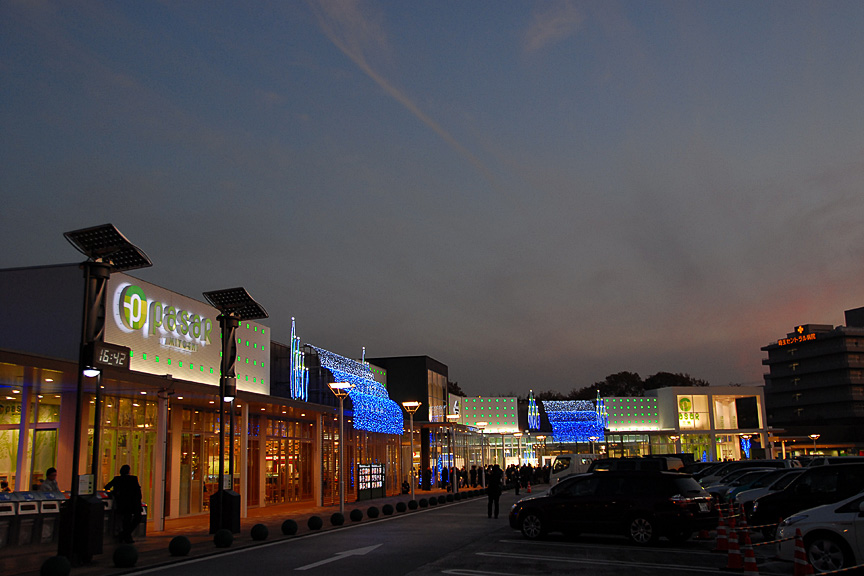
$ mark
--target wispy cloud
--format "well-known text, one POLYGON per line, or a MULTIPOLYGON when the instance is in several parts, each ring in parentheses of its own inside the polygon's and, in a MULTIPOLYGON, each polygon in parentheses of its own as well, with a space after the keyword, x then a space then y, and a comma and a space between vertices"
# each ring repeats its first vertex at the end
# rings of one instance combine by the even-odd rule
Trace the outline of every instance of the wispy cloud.
POLYGON ((585 17, 572 1, 564 2, 554 2, 542 4, 543 10, 534 12, 531 22, 523 37, 523 45, 526 52, 531 53, 538 51, 549 45, 562 40, 574 34, 585 17))
POLYGON ((318 20, 322 30, 327 37, 370 78, 413 115, 445 141, 449 146, 469 162, 488 180, 494 183, 495 179, 492 173, 480 159, 437 122, 422 110, 410 97, 397 87, 370 64, 370 58, 387 47, 387 37, 380 14, 375 14, 372 8, 356 0, 310 0, 309 3, 318 20))

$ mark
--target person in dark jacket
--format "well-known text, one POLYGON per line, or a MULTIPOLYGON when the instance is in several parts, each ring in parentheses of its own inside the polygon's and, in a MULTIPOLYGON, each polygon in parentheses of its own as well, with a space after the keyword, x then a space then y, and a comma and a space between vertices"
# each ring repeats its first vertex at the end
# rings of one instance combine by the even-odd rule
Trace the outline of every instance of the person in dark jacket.
POLYGON ((126 543, 133 543, 132 533, 140 523, 142 519, 142 492, 137 476, 130 475, 130 465, 123 465, 120 469, 120 475, 115 477, 105 485, 105 490, 111 490, 116 515, 121 519, 122 530, 117 537, 120 541, 126 543))
POLYGON ((495 463, 487 477, 488 514, 488 518, 493 518, 493 512, 496 519, 499 517, 499 500, 502 492, 503 478, 503 474, 498 464, 495 463))

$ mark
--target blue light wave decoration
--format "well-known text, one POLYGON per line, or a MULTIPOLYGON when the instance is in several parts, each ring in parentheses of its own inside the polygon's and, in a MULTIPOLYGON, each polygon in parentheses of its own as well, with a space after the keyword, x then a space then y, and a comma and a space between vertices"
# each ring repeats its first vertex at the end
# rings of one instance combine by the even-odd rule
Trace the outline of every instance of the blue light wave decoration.
POLYGON ((348 382, 354 386, 348 392, 353 405, 353 429, 381 433, 402 435, 404 426, 402 409, 398 404, 390 399, 386 389, 381 383, 376 381, 368 364, 340 356, 326 350, 312 346, 318 354, 322 366, 330 371, 336 382, 348 382))
POLYGON ((539 409, 533 394, 533 390, 529 392, 528 421, 529 430, 540 430, 540 418, 539 409))
POLYGON ((304 365, 305 358, 301 348, 300 338, 296 334, 295 318, 292 318, 291 339, 292 343, 291 348, 290 373, 290 390, 291 398, 306 401, 308 401, 309 370, 304 365))
POLYGON ((541 401, 553 430, 553 437, 555 442, 590 442, 590 437, 596 437, 602 442, 605 438, 603 418, 596 408, 593 402, 581 400, 577 401, 541 401))

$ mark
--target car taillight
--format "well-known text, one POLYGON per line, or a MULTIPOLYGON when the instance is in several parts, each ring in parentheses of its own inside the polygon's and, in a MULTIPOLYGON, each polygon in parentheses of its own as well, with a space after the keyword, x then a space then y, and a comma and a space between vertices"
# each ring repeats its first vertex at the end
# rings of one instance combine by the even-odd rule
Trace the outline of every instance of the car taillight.
POLYGON ((679 494, 669 498, 669 501, 674 504, 684 507, 699 502, 704 501, 710 508, 711 504, 711 500, 710 499, 691 497, 687 497, 679 494))

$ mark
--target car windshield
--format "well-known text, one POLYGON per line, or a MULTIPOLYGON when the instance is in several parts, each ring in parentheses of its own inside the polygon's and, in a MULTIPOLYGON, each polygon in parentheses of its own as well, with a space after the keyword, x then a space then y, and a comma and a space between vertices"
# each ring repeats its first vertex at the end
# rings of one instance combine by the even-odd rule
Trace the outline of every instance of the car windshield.
POLYGON ((770 487, 771 490, 781 490, 787 487, 793 481, 802 473, 803 473, 803 469, 789 470, 786 475, 783 476, 776 481, 770 487))
POLYGON ((685 477, 681 478, 675 478, 673 483, 674 487, 678 494, 685 496, 696 496, 704 494, 704 490, 700 484, 696 480, 691 477, 685 477))
POLYGON ((766 474, 754 482, 752 486, 755 488, 759 488, 771 486, 774 482, 786 475, 791 471, 785 469, 781 469, 766 474))
POLYGON ((755 472, 751 469, 740 469, 723 476, 718 483, 723 484, 728 484, 740 478, 745 475, 755 472))
POLYGON ((769 473, 770 472, 761 470, 757 471, 750 471, 742 475, 733 482, 733 485, 740 486, 753 482, 757 479, 769 473))

